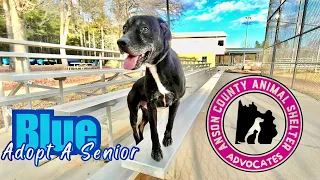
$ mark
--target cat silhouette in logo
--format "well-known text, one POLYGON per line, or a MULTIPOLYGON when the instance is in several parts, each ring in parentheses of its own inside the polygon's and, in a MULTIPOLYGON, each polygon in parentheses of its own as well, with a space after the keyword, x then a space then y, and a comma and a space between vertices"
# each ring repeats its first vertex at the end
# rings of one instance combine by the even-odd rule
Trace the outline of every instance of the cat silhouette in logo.
POLYGON ((248 144, 255 144, 256 137, 258 132, 257 130, 254 130, 254 133, 248 136, 247 141, 248 144))

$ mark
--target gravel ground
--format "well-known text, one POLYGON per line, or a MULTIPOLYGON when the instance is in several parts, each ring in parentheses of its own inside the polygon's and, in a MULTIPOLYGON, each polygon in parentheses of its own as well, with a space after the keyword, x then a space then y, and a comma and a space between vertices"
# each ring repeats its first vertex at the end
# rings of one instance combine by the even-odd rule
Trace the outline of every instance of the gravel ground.
MULTIPOLYGON (((84 76, 68 77, 64 82, 64 87, 80 85, 81 84, 91 83, 89 82, 100 80, 101 76, 102 75, 87 75, 89 76, 84 76)), ((33 109, 43 109, 57 105, 57 103, 52 101, 34 100, 36 101, 32 101, 32 105, 33 109)), ((44 78, 46 79, 41 79, 29 81, 31 83, 46 86, 54 87, 58 87, 58 81, 54 80, 50 78, 44 78)), ((51 66, 32 66, 33 70, 61 70, 64 68, 60 65, 55 65, 51 66)), ((69 102, 77 100, 82 99, 86 96, 82 94, 80 94, 73 93, 65 96, 65 102, 69 102)), ((4 93, 8 94, 14 87, 17 83, 15 82, 3 82, 4 88, 6 92, 4 93)), ((13 109, 24 109, 27 107, 27 103, 19 103, 17 104, 11 105, 12 110, 13 109)), ((122 87, 121 85, 114 85, 107 87, 108 91, 113 91, 119 89, 123 88, 122 87)), ((0 109, 0 128, 4 127, 4 123, 2 113, 2 109, 0 109)), ((31 92, 36 92, 40 90, 40 89, 36 88, 38 89, 31 88, 31 92)), ((22 87, 18 93, 19 93, 23 94, 25 91, 23 87, 22 87)), ((125 87, 131 87, 133 83, 127 83, 129 84, 125 84, 125 87)), ((0 72, 5 68, 9 68, 7 67, 0 66, 1 67, 0 72)), ((114 74, 107 74, 104 76, 109 77, 113 75, 114 74)), ((136 76, 139 74, 129 74, 132 76, 136 76)), ((101 90, 96 93, 101 94, 101 90)), ((87 91, 84 92, 91 92, 91 90, 87 91)), ((11 125, 11 118, 10 120, 9 119, 11 125)))
MULTIPOLYGON (((43 109, 57 105, 57 102, 52 101, 34 100, 36 101, 32 101, 32 105, 33 109, 43 109)), ((65 103, 73 101, 82 99, 86 97, 86 95, 73 93, 65 96, 65 103)), ((26 109, 27 105, 27 103, 19 103, 9 106, 13 109, 26 109)), ((107 89, 110 93, 110 91, 114 91, 122 88, 122 85, 114 85, 107 88, 107 89)), ((2 109, 0 109, 0 129, 4 127, 4 123, 2 113, 2 109)), ((124 85, 125 88, 130 87, 134 84, 132 83, 128 83, 124 85)), ((11 117, 9 117, 9 122, 11 125, 11 117)), ((96 92, 100 94, 101 94, 101 91, 96 92)), ((89 93, 91 91, 84 91, 89 93)), ((90 79, 90 77, 87 78, 90 79)))

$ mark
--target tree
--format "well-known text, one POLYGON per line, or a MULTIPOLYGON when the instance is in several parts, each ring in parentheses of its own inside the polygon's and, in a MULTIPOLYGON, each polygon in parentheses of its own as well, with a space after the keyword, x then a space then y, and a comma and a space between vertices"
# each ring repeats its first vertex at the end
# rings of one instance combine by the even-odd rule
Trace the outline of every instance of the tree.
POLYGON ((261 43, 258 42, 260 41, 255 41, 255 48, 264 48, 265 41, 264 41, 261 43))
MULTIPOLYGON (((166 1, 152 0, 142 0, 138 1, 134 0, 111 0, 111 7, 110 9, 114 16, 116 20, 116 23, 118 27, 118 33, 119 37, 121 36, 122 28, 122 26, 127 19, 133 15, 138 15, 140 14, 157 16, 158 17, 162 17, 163 19, 167 19, 166 13, 166 1)), ((184 10, 185 6, 185 5, 182 0, 173 0, 169 1, 170 5, 170 9, 171 17, 170 21, 173 22, 179 20, 184 10)))
MULTIPOLYGON (((152 0, 141 0, 135 3, 135 9, 130 11, 134 14, 146 14, 161 17, 164 19, 168 20, 166 14, 166 1, 152 0)), ((169 17, 171 18, 170 21, 173 22, 179 20, 185 9, 186 4, 181 0, 169 0, 170 8, 169 8, 171 16, 169 17)))
MULTIPOLYGON (((60 45, 66 45, 68 35, 69 31, 69 26, 71 15, 71 10, 73 3, 73 1, 71 0, 60 0, 60 45)), ((66 55, 66 50, 61 48, 60 51, 60 55, 66 55)), ((61 59, 63 65, 67 66, 68 64, 67 59, 61 59)))
MULTIPOLYGON (((89 47, 91 47, 91 38, 92 38, 93 45, 92 46, 95 47, 95 35, 97 29, 90 27, 90 23, 97 17, 101 16, 104 12, 104 0, 84 0, 80 1, 74 0, 60 0, 60 45, 66 45, 68 40, 69 26, 77 27, 74 32, 77 33, 80 41, 80 44, 84 45, 86 40, 85 36, 86 32, 85 28, 88 28, 87 32, 89 47), (73 18, 79 25, 70 23, 70 20, 73 18), (88 25, 83 25, 86 21, 88 25), (85 21, 85 16, 87 18, 85 21)), ((60 49, 60 55, 66 55, 66 49, 60 49)), ((62 58, 62 63, 67 66, 67 60, 62 58)), ((73 37, 77 37, 74 34, 73 37)))
MULTIPOLYGON (((32 11, 38 4, 39 3, 35 0, 36 1, 28 0, 2 0, 3 6, 4 12, 5 10, 6 21, 7 37, 12 39, 19 40, 24 40, 26 39, 23 18, 23 13, 30 11, 32 11)), ((16 72, 26 72, 30 71, 30 65, 28 61, 25 60, 27 59, 21 58, 13 58, 13 62, 12 66, 14 67, 16 72)), ((14 52, 26 53, 29 50, 23 45, 11 45, 10 49, 14 52)))
POLYGON ((51 11, 47 9, 47 7, 40 7, 30 12, 24 14, 24 20, 26 32, 26 38, 29 40, 33 41, 44 42, 59 43, 59 28, 60 24, 57 13, 55 11, 51 11))
MULTIPOLYGON (((132 0, 44 0, 0 0, 0 27, 0 36, 13 39, 28 40, 55 43, 59 43, 62 45, 72 45, 86 47, 95 47, 105 49, 117 49, 116 40, 122 35, 122 25, 127 19, 133 15, 145 14, 159 16, 166 19, 166 2, 155 0, 142 0, 140 1, 132 0)), ((184 5, 181 0, 170 1, 171 22, 178 20, 183 11, 184 5)), ((11 45, 11 52, 45 52, 43 51, 57 52, 53 49, 49 49, 33 47, 29 48, 20 45, 11 45)), ((61 49, 59 54, 64 55, 68 53, 77 53, 79 52, 69 50, 61 49)), ((16 59, 11 61, 17 65, 17 71, 21 71, 21 62, 16 59)), ((29 72, 29 62, 24 61, 24 66, 29 72)), ((8 51, 9 46, 0 46, 1 50, 8 51)), ((63 64, 67 65, 67 59, 62 59, 63 64)))
MULTIPOLYGON (((7 37, 6 23, 6 19, 5 12, 3 8, 3 2, 0 1, 1 2, 0 5, 0 37, 7 37)), ((0 51, 9 51, 9 46, 5 45, 1 45, 0 47, 0 51)), ((0 65, 2 65, 2 62, 0 57, 0 65)))

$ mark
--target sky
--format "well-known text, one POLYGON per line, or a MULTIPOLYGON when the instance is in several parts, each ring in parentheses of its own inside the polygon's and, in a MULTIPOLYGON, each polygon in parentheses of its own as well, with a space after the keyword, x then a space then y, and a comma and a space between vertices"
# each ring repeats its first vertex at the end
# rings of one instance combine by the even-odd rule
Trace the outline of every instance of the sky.
POLYGON ((215 31, 223 31, 228 34, 226 47, 244 47, 246 28, 247 21, 246 16, 250 16, 248 32, 248 46, 254 46, 255 40, 260 42, 264 41, 268 11, 269 0, 182 0, 186 5, 186 9, 180 21, 174 24, 172 31, 175 32, 192 32, 215 31))

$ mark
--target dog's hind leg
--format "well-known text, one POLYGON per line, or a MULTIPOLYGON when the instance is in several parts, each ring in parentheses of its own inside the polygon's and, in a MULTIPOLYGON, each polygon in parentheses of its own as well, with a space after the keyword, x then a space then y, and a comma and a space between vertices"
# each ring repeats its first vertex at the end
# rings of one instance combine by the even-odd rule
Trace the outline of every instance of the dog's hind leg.
POLYGON ((145 107, 141 107, 142 113, 142 120, 138 126, 139 132, 140 141, 141 141, 145 138, 143 138, 143 133, 145 125, 148 123, 148 112, 146 108, 145 107))
POLYGON ((141 141, 138 134, 137 129, 137 122, 139 101, 137 97, 135 96, 134 91, 130 91, 127 97, 127 102, 130 113, 130 123, 133 131, 133 135, 136 142, 137 145, 140 141, 141 141))
POLYGON ((165 130, 163 141, 163 145, 166 147, 171 145, 173 141, 172 138, 172 131, 175 115, 176 117, 176 113, 180 103, 179 99, 178 101, 174 102, 169 108, 169 113, 168 122, 166 128, 166 132, 165 130))

